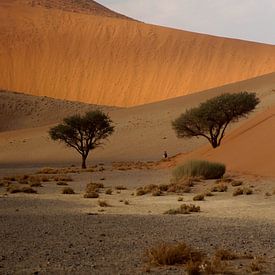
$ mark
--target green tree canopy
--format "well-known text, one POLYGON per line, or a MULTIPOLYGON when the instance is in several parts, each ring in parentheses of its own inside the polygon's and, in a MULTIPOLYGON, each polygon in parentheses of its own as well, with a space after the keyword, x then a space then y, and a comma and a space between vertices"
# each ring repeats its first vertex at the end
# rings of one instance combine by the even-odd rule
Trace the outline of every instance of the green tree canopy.
POLYGON ((55 141, 59 141, 64 143, 68 146, 74 148, 82 157, 82 168, 85 169, 86 167, 86 160, 90 151, 103 144, 102 141, 112 134, 114 130, 112 123, 108 115, 99 110, 87 112, 84 116, 76 115, 71 116, 64 119, 62 124, 60 124, 50 129, 49 134, 51 138, 55 141))
POLYGON ((188 110, 178 118, 172 122, 172 126, 179 138, 205 137, 211 144, 213 148, 219 147, 224 136, 227 126, 232 122, 236 122, 242 117, 246 117, 260 102, 255 93, 241 92, 242 93, 224 94, 210 99, 196 107, 188 110))

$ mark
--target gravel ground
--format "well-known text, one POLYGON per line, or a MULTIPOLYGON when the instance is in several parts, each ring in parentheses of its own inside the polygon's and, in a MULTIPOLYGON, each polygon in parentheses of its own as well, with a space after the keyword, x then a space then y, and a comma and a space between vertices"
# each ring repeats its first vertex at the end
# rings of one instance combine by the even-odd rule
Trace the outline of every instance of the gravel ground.
MULTIPOLYGON (((241 252, 245 252, 263 256, 274 262, 275 225, 271 221, 266 223, 236 219, 220 219, 203 217, 199 214, 179 216, 149 215, 109 215, 105 214, 95 215, 68 212, 63 214, 57 210, 71 205, 63 202, 53 202, 56 212, 53 208, 48 214, 38 211, 51 202, 20 198, 10 200, 0 198, 0 236, 1 240, 0 267, 0 274, 31 274, 37 272, 41 274, 138 274, 144 271, 144 251, 156 243, 167 242, 178 242, 183 241, 210 253, 215 248, 223 246, 241 252), (26 208, 37 209, 37 213, 35 214, 19 210, 15 207, 22 204, 23 199, 26 208)), ((156 269, 155 272, 159 273, 182 274, 183 270, 179 268, 174 267, 170 269, 156 269)), ((270 270, 271 274, 275 269, 274 265, 270 270)))

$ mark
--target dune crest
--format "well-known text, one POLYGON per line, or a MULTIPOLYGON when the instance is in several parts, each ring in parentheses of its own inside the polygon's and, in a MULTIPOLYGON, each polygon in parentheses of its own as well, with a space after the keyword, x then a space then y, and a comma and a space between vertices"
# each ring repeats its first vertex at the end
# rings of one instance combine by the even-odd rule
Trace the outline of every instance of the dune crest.
MULTIPOLYGON (((26 4, 33 1, 2 1, 0 5, 0 66, 5 69, 0 71, 0 88, 8 90, 19 91, 35 95, 43 95, 61 99, 75 100, 88 103, 126 107, 153 102, 184 95, 270 73, 275 71, 275 46, 210 36, 150 25, 130 20, 123 20, 116 18, 95 15, 70 12, 50 7, 46 8, 42 5, 32 7, 26 4)), ((57 3, 65 1, 35 1, 35 3, 57 3)))

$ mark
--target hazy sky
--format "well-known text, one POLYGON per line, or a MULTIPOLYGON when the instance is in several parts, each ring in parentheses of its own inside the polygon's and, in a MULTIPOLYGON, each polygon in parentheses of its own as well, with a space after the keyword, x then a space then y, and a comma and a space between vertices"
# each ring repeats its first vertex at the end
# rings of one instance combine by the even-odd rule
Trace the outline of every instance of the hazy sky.
POLYGON ((271 44, 275 44, 275 0, 98 0, 98 2, 114 10, 144 22, 204 33, 222 36, 231 37, 254 41, 262 42, 271 44))

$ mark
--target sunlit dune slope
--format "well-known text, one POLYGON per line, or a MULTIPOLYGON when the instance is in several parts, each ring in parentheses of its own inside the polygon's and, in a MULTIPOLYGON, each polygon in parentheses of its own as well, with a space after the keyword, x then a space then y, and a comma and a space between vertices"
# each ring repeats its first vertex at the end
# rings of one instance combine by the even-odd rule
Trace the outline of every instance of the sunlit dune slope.
MULTIPOLYGON (((275 74, 270 74, 265 76, 193 94, 146 105, 123 109, 105 109, 110 115, 115 124, 115 133, 111 137, 109 141, 103 149, 99 148, 91 153, 89 160, 97 162, 152 160, 157 160, 161 159, 164 149, 168 151, 169 157, 184 152, 184 157, 191 151, 206 143, 206 139, 178 139, 171 127, 171 121, 187 109, 195 106, 209 98, 225 92, 236 92, 246 90, 251 91, 255 91, 261 100, 261 104, 257 108, 248 118, 256 117, 261 112, 275 105, 275 74)), ((9 126, 9 121, 16 122, 15 125, 20 130, 8 131, 0 133, 0 165, 52 165, 56 163, 63 165, 66 164, 78 164, 79 160, 78 154, 72 150, 50 140, 47 131, 54 124, 43 127, 23 129, 25 127, 35 127, 48 124, 50 118, 52 123, 56 123, 61 119, 60 115, 69 113, 71 106, 78 106, 71 103, 64 102, 64 106, 62 106, 62 101, 51 99, 45 99, 34 96, 30 96, 6 93, 9 98, 6 103, 20 106, 15 119, 10 113, 6 107, 2 121, 6 128, 9 126), (39 123, 30 119, 40 113, 35 110, 42 110, 38 117, 39 123), (52 111, 53 109, 66 110, 59 115, 52 111), (31 106, 30 115, 26 115, 29 106, 31 106)), ((226 137, 232 130, 247 122, 247 119, 233 125, 226 134, 226 137)), ((79 111, 77 107, 70 112, 79 111)), ((83 104, 78 104, 82 111, 83 104)), ((180 157, 179 162, 183 161, 183 156, 180 157)), ((242 159, 242 154, 237 157, 242 159)))
MULTIPOLYGON (((134 21, 105 16, 98 10, 92 14, 85 14, 78 12, 69 12, 58 6, 46 8, 42 5, 30 6, 21 1, 12 1, 2 0, 0 4, 0 67, 0 88, 8 90, 20 91, 36 95, 44 95, 56 98, 81 101, 95 104, 123 106, 130 106, 153 102, 188 94, 261 75, 275 71, 275 46, 260 44, 193 33, 150 25, 134 21)), ((46 1, 53 4, 63 1, 46 1)))

